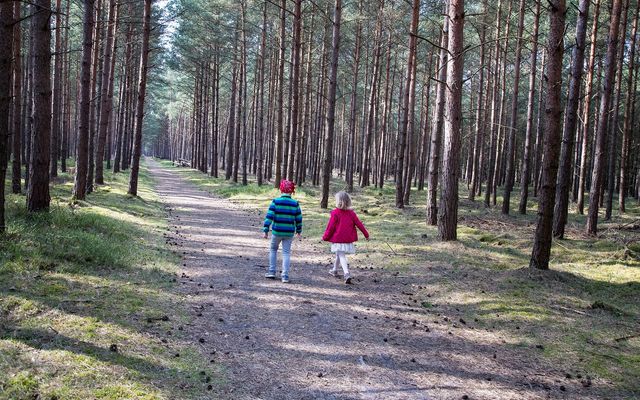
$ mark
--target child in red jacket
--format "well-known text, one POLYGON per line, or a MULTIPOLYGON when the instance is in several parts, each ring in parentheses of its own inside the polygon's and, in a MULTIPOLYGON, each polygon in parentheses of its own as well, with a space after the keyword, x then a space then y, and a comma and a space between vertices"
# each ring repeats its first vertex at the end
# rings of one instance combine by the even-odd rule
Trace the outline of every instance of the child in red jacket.
POLYGON ((348 266, 346 254, 355 254, 355 248, 354 244, 358 239, 356 227, 361 231, 368 241, 370 235, 351 207, 352 202, 349 194, 344 191, 340 191, 335 195, 336 203, 336 207, 332 212, 325 232, 322 240, 331 242, 331 252, 336 254, 336 257, 333 268, 329 272, 332 276, 337 277, 337 268, 339 263, 341 265, 344 273, 344 280, 346 284, 351 284, 351 277, 348 266))

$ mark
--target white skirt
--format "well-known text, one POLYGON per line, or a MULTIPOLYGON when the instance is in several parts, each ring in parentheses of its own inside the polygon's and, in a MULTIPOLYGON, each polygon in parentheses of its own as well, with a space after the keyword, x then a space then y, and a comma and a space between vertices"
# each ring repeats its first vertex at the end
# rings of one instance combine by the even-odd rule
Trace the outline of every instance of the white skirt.
POLYGON ((355 247, 353 243, 332 243, 331 246, 331 251, 332 253, 341 252, 348 254, 354 254, 355 252, 355 247))

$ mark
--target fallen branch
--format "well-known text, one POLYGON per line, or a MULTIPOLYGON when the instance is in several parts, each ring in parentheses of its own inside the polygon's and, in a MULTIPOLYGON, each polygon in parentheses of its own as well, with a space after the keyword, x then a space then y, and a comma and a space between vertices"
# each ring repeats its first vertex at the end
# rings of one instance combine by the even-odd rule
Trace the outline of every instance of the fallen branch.
POLYGON ((640 333, 636 333, 636 334, 625 336, 614 339, 617 342, 619 342, 635 338, 640 337, 640 333))
POLYGON ((390 245, 386 240, 385 243, 391 250, 394 254, 395 255, 397 255, 397 253, 390 245))

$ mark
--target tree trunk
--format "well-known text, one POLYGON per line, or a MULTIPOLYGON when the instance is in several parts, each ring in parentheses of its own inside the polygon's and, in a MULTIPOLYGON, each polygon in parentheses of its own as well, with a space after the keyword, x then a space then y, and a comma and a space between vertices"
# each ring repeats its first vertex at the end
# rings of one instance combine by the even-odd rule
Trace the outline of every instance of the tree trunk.
MULTIPOLYGON (((12 55, 13 57, 14 14, 13 3, 9 1, 0 2, 0 236, 6 232, 5 219, 5 180, 7 168, 8 141, 10 135, 9 116, 11 101, 12 55)), ((21 79, 18 75, 17 79, 21 79)))
POLYGON ((94 0, 84 0, 83 23, 83 39, 82 62, 80 76, 80 103, 77 144, 76 147, 76 170, 73 194, 74 199, 79 200, 84 200, 86 195, 86 190, 87 174, 89 158, 88 150, 89 132, 89 120, 91 97, 91 60, 93 40, 93 28, 94 22, 93 18, 94 0))
POLYGON ((263 17, 261 33, 261 40, 259 61, 260 65, 258 72, 258 93, 257 110, 258 114, 257 127, 257 147, 256 152, 257 158, 257 169, 256 173, 257 177, 257 183, 259 186, 263 184, 264 151, 263 147, 264 129, 264 88, 265 72, 266 50, 267 15, 267 3, 265 0, 263 11, 263 17))
POLYGON ((99 125, 96 150, 94 157, 95 161, 95 180, 96 184, 104 184, 103 162, 108 128, 111 117, 112 108, 113 88, 115 65, 112 61, 112 57, 115 58, 116 42, 115 40, 119 6, 116 5, 116 0, 110 0, 109 6, 108 27, 107 39, 104 48, 103 64, 102 65, 101 92, 100 99, 101 103, 99 121, 99 125))
POLYGON ((332 52, 329 76, 329 84, 327 102, 327 122, 325 140, 325 154, 322 178, 322 196, 320 206, 325 209, 328 207, 329 189, 329 185, 333 167, 333 146, 335 119, 336 100, 337 78, 340 38, 340 28, 342 9, 342 0, 336 0, 333 18, 333 29, 332 52))
POLYGON ((404 181, 405 155, 408 137, 409 113, 410 102, 412 89, 415 88, 415 71, 414 67, 415 55, 417 44, 417 32, 419 20, 420 0, 412 0, 412 16, 409 41, 409 49, 406 74, 405 89, 403 93, 402 106, 402 111, 400 117, 400 125, 398 133, 398 141, 396 151, 397 162, 396 175, 396 208, 404 208, 404 181))
POLYGON ((438 217, 438 228, 440 239, 446 241, 457 240, 458 190, 458 185, 460 169, 460 161, 462 93, 463 55, 464 5, 464 0, 450 0, 448 12, 449 23, 448 52, 452 59, 447 65, 447 76, 446 101, 444 113, 444 129, 440 205, 438 217))
POLYGON ((374 132, 376 104, 376 95, 377 93, 382 44, 382 21, 384 14, 384 0, 381 0, 379 5, 378 14, 376 21, 375 35, 374 40, 374 63, 372 77, 372 86, 370 91, 368 104, 366 129, 364 139, 364 145, 363 164, 361 167, 361 187, 366 187, 370 185, 370 179, 372 160, 372 147, 374 132))
POLYGON ((549 31, 547 50, 548 55, 547 74, 548 87, 545 106, 544 151, 544 162, 542 170, 542 184, 539 199, 537 225, 531 259, 529 264, 530 268, 548 269, 552 240, 552 225, 556 180, 561 134, 560 128, 562 113, 561 97, 562 83, 562 65, 564 50, 564 32, 566 8, 565 0, 550 0, 549 31))
POLYGON ((612 215, 613 193, 615 190, 615 172, 617 156, 617 151, 619 124, 619 112, 622 93, 622 74, 625 56, 626 34, 627 22, 628 18, 629 0, 626 0, 621 15, 621 24, 620 39, 622 43, 619 47, 618 54, 618 67, 616 73, 614 93, 615 93, 615 99, 613 107, 609 131, 610 138, 608 139, 609 145, 607 161, 607 175, 606 179, 607 185, 607 193, 605 205, 605 220, 610 220, 612 215))
POLYGON ((449 25, 449 17, 445 14, 440 40, 440 52, 438 64, 438 69, 435 105, 432 122, 433 121, 428 169, 427 196, 427 225, 437 225, 438 214, 437 201, 437 192, 440 162, 443 124, 444 122, 445 92, 446 86, 448 58, 447 53, 449 25))
POLYGON ((493 74, 493 86, 491 96, 491 113, 489 131, 490 136, 488 172, 487 177, 487 187, 485 193, 484 203, 485 207, 489 207, 495 173, 496 145, 498 124, 497 120, 499 119, 497 106, 498 96, 499 75, 501 62, 500 57, 501 12, 502 8, 502 0, 498 0, 498 4, 496 16, 496 28, 494 37, 495 45, 494 51, 495 59, 495 64, 493 74))
POLYGON ((98 126, 97 122, 99 113, 98 90, 98 86, 101 67, 100 62, 100 48, 102 41, 102 0, 98 0, 96 6, 95 17, 92 71, 91 78, 92 85, 91 92, 91 102, 89 122, 89 158, 87 174, 87 194, 92 193, 94 188, 95 166, 95 149, 98 126))
POLYGON ((50 169, 49 173, 51 178, 57 177, 57 173, 58 151, 61 133, 60 125, 61 105, 63 99, 61 91, 62 86, 62 62, 63 52, 61 40, 62 17, 61 0, 56 0, 55 15, 55 49, 53 89, 53 98, 50 146, 50 169))
MULTIPOLYGON (((347 192, 352 192, 354 188, 353 178, 354 172, 354 161, 356 126, 358 87, 359 80, 358 79, 360 62, 362 26, 359 18, 356 23, 356 28, 354 48, 353 78, 351 90, 350 112, 349 125, 349 136, 347 146, 346 175, 347 192)), ((360 9, 361 7, 361 0, 360 2, 360 9)))
POLYGON ((276 105, 277 109, 277 123, 276 142, 275 173, 274 186, 278 189, 284 171, 282 171, 283 152, 284 120, 284 113, 283 106, 284 96, 284 69, 286 61, 285 59, 286 41, 286 0, 281 0, 280 25, 280 44, 278 74, 278 101, 276 105))
POLYGON ((595 59, 600 6, 600 0, 596 0, 590 40, 590 51, 587 69, 587 75, 585 85, 585 92, 582 119, 582 137, 580 163, 580 169, 577 200, 577 209, 579 214, 584 214, 584 194, 587 177, 587 159, 590 125, 590 112, 593 87, 593 79, 595 64, 595 59))
POLYGON ((140 160, 142 149, 142 132, 144 113, 144 107, 146 92, 147 75, 149 51, 149 47, 151 24, 151 4, 152 0, 144 0, 143 28, 142 29, 142 45, 140 55, 140 62, 138 90, 136 108, 136 116, 131 171, 128 194, 132 196, 137 196, 138 179, 140 160))
POLYGON ((517 39, 515 59, 513 87, 513 91, 511 103, 511 116, 509 132, 506 155, 506 180, 503 198, 502 211, 503 214, 509 214, 510 210, 510 199, 514 184, 516 160, 515 159, 516 136, 518 115, 518 100, 521 65, 521 58, 524 26, 525 0, 520 0, 519 15, 519 21, 517 35, 517 39))
MULTIPOLYGON (((21 24, 16 22, 12 29, 14 58, 12 67, 14 80, 13 85, 13 91, 14 95, 13 102, 13 133, 12 151, 13 155, 12 164, 12 191, 15 195, 21 193, 22 187, 21 177, 22 149, 22 136, 23 132, 22 127, 23 122, 22 113, 22 60, 21 37, 22 33, 20 28, 21 24)), ((13 21, 19 21, 21 18, 21 2, 13 2, 13 21)), ((4 177, 0 177, 0 182, 4 182, 4 177)), ((7 21, 9 20, 0 18, 0 20, 7 21)), ((1 51, 0 54, 8 54, 1 51)), ((3 115, 1 111, 0 115, 3 115)))
MULTIPOLYGON (((522 174, 521 177, 521 197, 519 207, 520 214, 526 214, 528 199, 528 189, 531 173, 530 169, 531 165, 531 147, 533 128, 534 106, 535 89, 537 69, 539 20, 540 14, 540 0, 536 0, 536 6, 534 18, 534 30, 532 36, 532 49, 530 61, 531 69, 529 84, 529 90, 527 106, 527 120, 525 134, 524 152, 521 167, 522 174)), ((542 96, 541 92, 538 96, 542 96)))
POLYGON ((601 200, 601 191, 603 186, 603 182, 605 162, 605 147, 608 128, 611 95, 612 87, 615 75, 617 48, 619 37, 621 6, 621 0, 613 0, 605 66, 605 72, 602 90, 598 124, 596 132, 594 165, 592 172, 592 182, 589 199, 589 209, 586 227, 586 230, 589 235, 596 235, 597 231, 598 213, 601 200))
POLYGON ((631 144, 632 117, 633 101, 635 92, 634 83, 635 63, 635 57, 638 23, 640 8, 640 1, 637 4, 633 22, 629 60, 629 69, 627 81, 627 90, 625 102, 625 106, 623 128, 623 136, 620 162, 619 183, 619 213, 626 213, 625 200, 627 194, 629 159, 629 151, 631 144))
POLYGON ((576 28, 576 40, 572 55, 573 63, 571 67, 571 79, 569 85, 568 101, 565 113, 565 119, 560 157, 555 203, 553 230, 553 236, 560 238, 564 236, 565 225, 567 221, 569 194, 572 170, 571 161, 574 145, 573 141, 577 124, 577 114, 580 97, 580 88, 584 63, 585 42, 590 0, 580 0, 578 7, 579 11, 576 28))
POLYGON ((33 90, 33 106, 32 115, 33 131, 30 162, 30 175, 27 193, 27 209, 32 212, 48 209, 50 201, 49 186, 50 145, 51 139, 51 98, 52 94, 51 79, 51 39, 50 16, 51 0, 35 0, 32 4, 31 30, 30 32, 32 44, 33 90))
MULTIPOLYGON (((480 63, 481 67, 478 98, 475 125, 475 134, 471 159, 471 172, 470 185, 468 195, 469 201, 474 201, 480 181, 480 171, 483 165, 479 164, 479 159, 483 149, 484 140, 485 122, 482 117, 484 112, 484 108, 489 102, 484 100, 485 70, 485 45, 488 8, 487 4, 487 0, 483 0, 482 7, 485 14, 483 18, 482 25, 480 29, 480 63)), ((535 41, 538 39, 534 36, 534 49, 537 44, 535 41)), ((535 62, 532 67, 532 71, 535 71, 535 62)), ((535 2, 539 4, 538 0, 535 2)))

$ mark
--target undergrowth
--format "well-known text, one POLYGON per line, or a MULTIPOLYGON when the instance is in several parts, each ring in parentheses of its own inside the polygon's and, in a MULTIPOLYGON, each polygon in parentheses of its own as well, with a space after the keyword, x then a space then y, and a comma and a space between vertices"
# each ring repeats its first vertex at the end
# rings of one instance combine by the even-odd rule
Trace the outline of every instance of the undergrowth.
POLYGON ((163 232, 167 229, 164 209, 153 190, 153 183, 145 168, 141 169, 139 197, 127 196, 128 173, 106 175, 107 185, 98 186, 86 201, 70 202, 73 177, 63 173, 52 188, 51 211, 33 214, 26 212, 24 195, 9 195, 7 203, 8 233, 0 242, 0 388, 0 399, 134 399, 203 398, 209 387, 220 379, 218 373, 180 333, 178 327, 189 321, 188 312, 183 309, 181 299, 172 291, 179 258, 164 245, 163 232))

